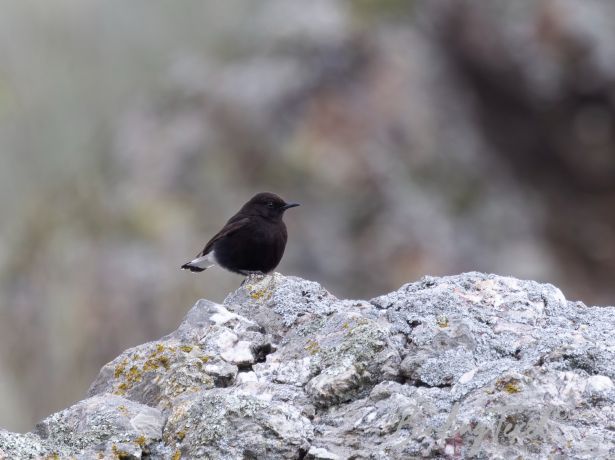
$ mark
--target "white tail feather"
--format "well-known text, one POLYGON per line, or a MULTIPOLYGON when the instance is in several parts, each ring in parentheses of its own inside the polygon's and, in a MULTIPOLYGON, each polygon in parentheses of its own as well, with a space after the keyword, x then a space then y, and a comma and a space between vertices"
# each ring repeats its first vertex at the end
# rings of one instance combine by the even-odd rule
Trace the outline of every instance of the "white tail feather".
POLYGON ((210 253, 204 256, 200 257, 199 257, 189 262, 188 265, 199 268, 205 269, 209 268, 214 265, 215 265, 215 260, 213 259, 213 255, 210 253))
POLYGON ((193 271, 202 271, 207 269, 213 266, 217 263, 214 255, 213 251, 203 256, 198 257, 189 262, 185 264, 180 268, 187 269, 193 271))

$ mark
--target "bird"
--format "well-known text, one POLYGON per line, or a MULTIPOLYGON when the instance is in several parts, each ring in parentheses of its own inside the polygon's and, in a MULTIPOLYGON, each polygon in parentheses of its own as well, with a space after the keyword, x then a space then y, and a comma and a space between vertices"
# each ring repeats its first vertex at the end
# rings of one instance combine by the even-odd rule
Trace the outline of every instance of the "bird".
POLYGON ((267 274, 274 270, 282 259, 287 241, 287 228, 282 219, 286 210, 298 206, 300 203, 288 203, 276 194, 268 192, 262 192, 257 194, 244 204, 238 212, 229 219, 221 230, 211 238, 202 251, 192 260, 182 265, 181 269, 199 272, 216 265, 232 272, 246 276, 253 274, 267 274))

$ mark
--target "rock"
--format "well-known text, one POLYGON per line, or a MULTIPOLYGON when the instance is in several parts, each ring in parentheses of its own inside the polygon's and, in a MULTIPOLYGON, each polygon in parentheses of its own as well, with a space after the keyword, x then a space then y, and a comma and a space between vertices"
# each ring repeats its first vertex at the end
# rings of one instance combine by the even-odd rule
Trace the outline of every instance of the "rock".
POLYGON ((34 432, 44 439, 50 439, 61 445, 66 445, 79 452, 94 446, 120 442, 141 453, 142 449, 153 442, 161 439, 165 419, 160 410, 113 395, 91 397, 76 404, 67 409, 52 415, 37 424, 34 432))
POLYGON ((239 367, 249 367, 263 357, 271 347, 269 339, 260 332, 257 324, 228 310, 222 306, 201 299, 190 311, 184 321, 175 332, 159 340, 138 346, 128 350, 103 368, 89 390, 90 395, 110 393, 126 397, 154 407, 169 408, 173 399, 187 391, 194 392, 210 388, 231 386, 236 378, 239 367))
POLYGON ((233 392, 222 389, 213 389, 183 398, 173 407, 165 431, 165 441, 186 458, 248 458, 281 459, 300 458, 308 450, 313 434, 313 427, 309 420, 301 415, 298 409, 285 403, 262 397, 237 391, 233 392))
POLYGON ((568 302, 557 288, 546 284, 476 273, 440 278, 429 277, 367 302, 336 299, 317 283, 278 274, 251 277, 221 305, 202 300, 195 305, 175 332, 156 341, 134 347, 103 367, 90 389, 90 397, 40 422, 31 434, 0 433, 0 458, 33 458, 56 455, 83 458, 203 458, 222 459, 463 458, 607 458, 615 456, 615 345, 611 334, 615 326, 615 307, 588 307, 578 302, 568 302))
POLYGON ((339 456, 330 452, 323 448, 319 448, 312 446, 308 452, 307 458, 311 460, 339 460, 340 458, 339 456))
POLYGON ((310 320, 315 317, 322 318, 335 311, 339 302, 336 298, 317 283, 294 277, 285 277, 277 273, 270 276, 252 276, 248 278, 242 287, 226 298, 223 304, 232 306, 238 314, 254 319, 270 335, 281 337, 290 330, 292 326, 303 325, 307 326, 310 320))
POLYGON ((32 433, 21 434, 17 433, 12 433, 0 428, 0 459, 11 459, 15 458, 19 459, 42 458, 46 456, 64 456, 69 454, 65 448, 60 448, 32 433))
POLYGON ((608 399, 610 393, 613 393, 615 386, 610 378, 605 376, 597 375, 593 375, 586 380, 586 384, 584 392, 585 395, 594 398, 603 398, 608 399))
POLYGON ((150 447, 161 440, 166 419, 159 410, 113 395, 104 395, 86 399, 62 411, 52 415, 38 423, 33 433, 28 433, 24 435, 0 431, 0 457, 13 459, 50 457, 57 458, 76 457, 84 459, 97 458, 139 458, 150 453, 150 447))

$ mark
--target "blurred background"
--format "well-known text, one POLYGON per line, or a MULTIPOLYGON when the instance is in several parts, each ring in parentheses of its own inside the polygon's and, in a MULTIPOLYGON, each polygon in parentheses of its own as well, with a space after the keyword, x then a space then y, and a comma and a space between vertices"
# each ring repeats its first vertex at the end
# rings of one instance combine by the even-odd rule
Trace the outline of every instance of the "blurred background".
POLYGON ((279 271, 316 280, 340 297, 371 298, 427 274, 439 275, 478 270, 556 283, 568 297, 593 304, 613 304, 615 285, 615 3, 607 0, 310 0, 227 0, 223 2, 136 0, 12 0, 0 4, 0 427, 28 431, 37 420, 82 398, 101 366, 126 348, 171 332, 198 297, 221 301, 242 279, 215 268, 198 276, 179 270, 253 193, 268 190, 304 205, 287 213, 290 240, 279 271))

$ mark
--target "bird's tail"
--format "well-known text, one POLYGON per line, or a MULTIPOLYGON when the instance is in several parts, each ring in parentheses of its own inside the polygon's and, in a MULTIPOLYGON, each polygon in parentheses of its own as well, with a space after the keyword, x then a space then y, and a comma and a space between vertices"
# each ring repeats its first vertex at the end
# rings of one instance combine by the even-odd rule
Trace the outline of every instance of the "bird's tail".
POLYGON ((210 267, 207 267, 203 268, 192 265, 191 266, 191 262, 189 262, 181 266, 181 269, 184 270, 188 270, 192 272, 201 272, 210 267))
POLYGON ((181 266, 181 269, 185 270, 189 270, 192 272, 201 272, 214 265, 213 255, 210 253, 208 254, 199 256, 193 260, 181 266))

